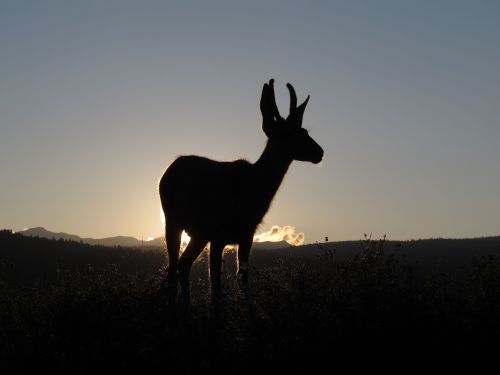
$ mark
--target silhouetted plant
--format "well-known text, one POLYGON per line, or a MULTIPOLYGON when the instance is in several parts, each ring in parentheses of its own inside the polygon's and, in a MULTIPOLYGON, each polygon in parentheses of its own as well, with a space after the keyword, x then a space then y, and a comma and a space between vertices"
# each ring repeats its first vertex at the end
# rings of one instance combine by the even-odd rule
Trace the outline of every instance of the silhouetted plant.
POLYGON ((360 256, 360 261, 366 263, 371 263, 376 262, 379 257, 384 254, 384 246, 386 239, 386 234, 382 238, 378 240, 372 240, 372 234, 368 235, 364 232, 364 239, 362 240, 362 244, 361 248, 362 250, 360 256))

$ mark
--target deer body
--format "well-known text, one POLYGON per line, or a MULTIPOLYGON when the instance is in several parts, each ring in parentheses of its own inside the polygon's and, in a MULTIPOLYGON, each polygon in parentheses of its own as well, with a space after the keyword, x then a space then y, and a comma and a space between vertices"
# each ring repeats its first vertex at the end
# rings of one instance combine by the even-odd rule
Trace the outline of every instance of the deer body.
POLYGON ((172 163, 165 173, 160 183, 160 190, 166 201, 172 203, 165 206, 166 218, 175 217, 177 222, 190 236, 197 235, 204 237, 210 242, 219 241, 229 244, 238 244, 249 236, 252 236, 265 215, 290 163, 286 163, 278 173, 274 172, 274 186, 263 186, 259 183, 265 176, 269 183, 268 175, 273 173, 262 168, 257 164, 252 164, 244 160, 238 160, 230 162, 220 162, 197 156, 181 156, 172 163))
POLYGON ((247 279, 247 264, 255 230, 268 210, 275 195, 289 167, 293 160, 302 160, 316 163, 322 160, 323 151, 301 126, 303 113, 307 100, 297 109, 294 88, 288 85, 291 97, 291 105, 290 116, 285 120, 279 116, 274 97, 273 79, 268 83, 264 85, 261 101, 261 109, 263 116, 263 129, 269 139, 261 156, 254 164, 244 160, 221 162, 198 156, 180 156, 166 170, 160 181, 159 188, 162 205, 166 220, 166 238, 169 260, 167 286, 170 302, 175 304, 177 293, 177 282, 180 281, 183 301, 189 304, 189 274, 191 266, 208 242, 210 242, 210 277, 213 290, 217 293, 220 289, 222 254, 225 245, 238 244, 238 276, 245 284, 247 279), (179 259, 180 236, 183 230, 192 238, 179 259))

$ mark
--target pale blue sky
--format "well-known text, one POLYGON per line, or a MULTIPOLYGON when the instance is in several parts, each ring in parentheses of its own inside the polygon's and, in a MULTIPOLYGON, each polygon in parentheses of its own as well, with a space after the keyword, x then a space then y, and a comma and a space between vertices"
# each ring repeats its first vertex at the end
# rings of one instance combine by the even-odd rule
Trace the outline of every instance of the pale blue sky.
POLYGON ((88 236, 134 235, 138 238, 161 235, 160 208, 156 184, 164 169, 178 154, 198 154, 217 159, 245 158, 255 162, 265 144, 258 103, 263 82, 275 77, 278 103, 283 115, 288 109, 287 81, 294 84, 300 100, 311 94, 303 125, 326 150, 321 167, 295 162, 260 230, 276 225, 291 225, 305 234, 306 241, 360 239, 365 232, 396 239, 431 237, 467 237, 500 234, 500 1, 225 1, 0 1, 0 228, 19 229, 36 226, 88 236))

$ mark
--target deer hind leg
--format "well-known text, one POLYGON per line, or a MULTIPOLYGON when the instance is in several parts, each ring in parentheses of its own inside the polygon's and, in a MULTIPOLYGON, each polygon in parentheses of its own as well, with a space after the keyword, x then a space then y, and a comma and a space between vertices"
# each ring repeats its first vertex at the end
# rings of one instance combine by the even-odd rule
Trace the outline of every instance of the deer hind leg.
POLYGON ((177 274, 178 270, 178 258, 180 247, 181 238, 182 230, 178 227, 174 225, 166 225, 166 240, 168 256, 168 261, 169 263, 167 277, 167 296, 169 305, 174 306, 177 300, 177 290, 178 278, 177 274))
POLYGON ((212 242, 210 248, 210 279, 212 291, 214 297, 219 297, 221 292, 221 284, 222 262, 222 256, 225 245, 222 243, 212 242))
POLYGON ((181 289, 181 301, 184 306, 188 306, 190 302, 190 284, 189 277, 191 268, 193 263, 203 250, 205 247, 208 241, 200 239, 201 238, 192 237, 184 252, 182 254, 179 260, 178 268, 179 278, 181 289))

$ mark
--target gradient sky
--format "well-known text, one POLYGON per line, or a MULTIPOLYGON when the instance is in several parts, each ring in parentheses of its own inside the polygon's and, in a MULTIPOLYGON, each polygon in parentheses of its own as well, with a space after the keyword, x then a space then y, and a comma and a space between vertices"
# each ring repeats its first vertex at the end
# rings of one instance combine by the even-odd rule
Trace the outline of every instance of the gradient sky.
POLYGON ((304 125, 325 150, 324 162, 319 166, 294 162, 261 228, 261 232, 275 225, 291 225, 304 234, 306 242, 358 239, 365 233, 396 239, 439 237, 470 237, 500 234, 500 1, 216 1, 15 1, 0 1, 0 228, 19 229, 36 226, 94 237, 130 235, 140 238, 162 234, 157 182, 165 167, 180 154, 198 154, 221 160, 241 157, 255 162, 265 145, 259 105, 262 84, 272 77, 276 79, 277 100, 283 116, 288 110, 287 82, 293 82, 300 100, 312 95, 304 116, 304 125))

